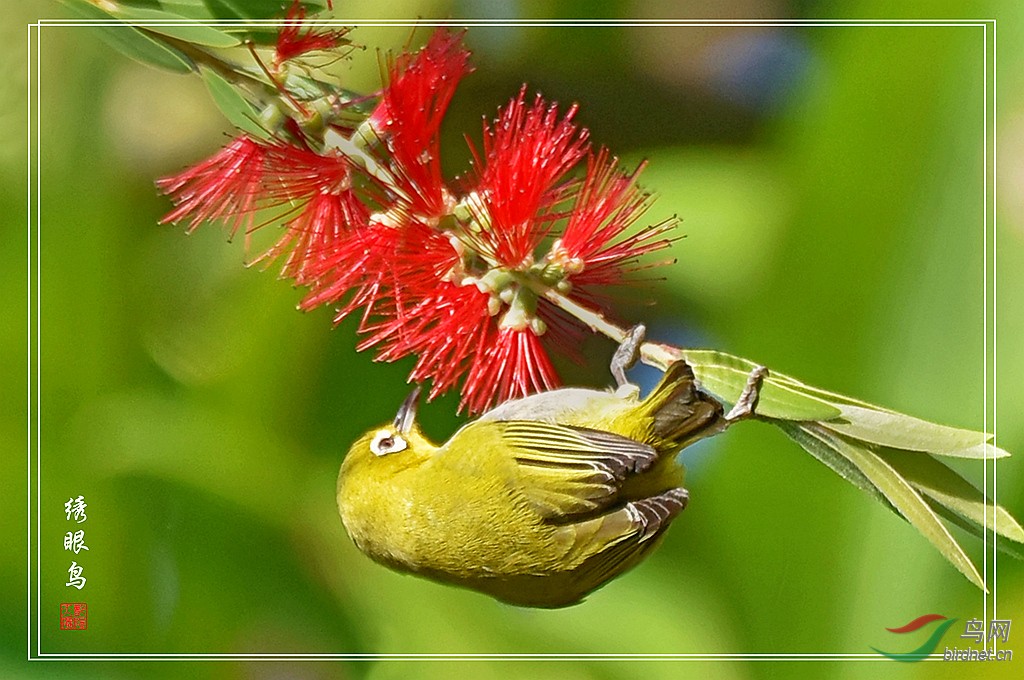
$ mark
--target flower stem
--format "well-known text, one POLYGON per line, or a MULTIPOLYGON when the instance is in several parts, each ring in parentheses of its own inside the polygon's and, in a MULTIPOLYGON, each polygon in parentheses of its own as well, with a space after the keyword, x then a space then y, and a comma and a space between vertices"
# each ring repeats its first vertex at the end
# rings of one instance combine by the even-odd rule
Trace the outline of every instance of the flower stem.
MULTIPOLYGON (((536 280, 529 280, 526 285, 560 309, 581 322, 595 332, 600 333, 620 344, 630 335, 628 330, 610 321, 600 312, 581 305, 557 290, 547 286, 536 280)), ((684 350, 672 346, 649 342, 643 342, 640 347, 640 360, 644 363, 664 371, 673 363, 685 358, 684 350)))

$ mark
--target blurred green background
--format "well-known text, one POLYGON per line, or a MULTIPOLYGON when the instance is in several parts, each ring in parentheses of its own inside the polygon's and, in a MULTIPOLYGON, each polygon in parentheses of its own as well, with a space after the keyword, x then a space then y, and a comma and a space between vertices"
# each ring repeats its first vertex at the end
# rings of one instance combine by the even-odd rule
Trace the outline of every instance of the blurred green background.
MULTIPOLYGON (((911 527, 833 474, 768 425, 746 424, 684 455, 692 501, 657 554, 570 610, 530 611, 385 570, 359 554, 345 535, 334 506, 335 473, 352 438, 394 414, 411 364, 381 365, 354 351, 352 323, 332 331, 328 309, 302 315, 294 309, 302 293, 269 273, 243 268, 243 249, 214 227, 190 235, 155 223, 169 208, 152 181, 210 153, 225 141, 226 127, 197 79, 160 73, 119 56, 88 27, 42 30, 40 336, 42 646, 46 652, 177 653, 869 653, 871 646, 906 652, 924 641, 884 632, 925 613, 992 619, 993 607, 911 527), (89 551, 78 556, 89 582, 81 593, 64 587, 71 558, 60 542, 70 528, 84 528, 89 551), (88 602, 89 630, 58 631, 58 603, 88 602), (87 523, 74 527, 64 520, 63 501, 80 494, 89 502, 87 523)), ((919 10, 928 16, 998 18, 998 194, 995 239, 985 242, 984 30, 980 27, 477 27, 466 35, 477 68, 458 91, 445 130, 449 176, 467 169, 463 141, 525 82, 559 103, 577 102, 594 139, 631 161, 650 160, 643 183, 659 195, 650 222, 678 213, 686 234, 651 293, 658 304, 618 309, 624 321, 649 321, 656 337, 738 353, 818 385, 941 422, 980 429, 985 425, 985 386, 997 386, 999 445, 1019 455, 998 465, 998 500, 1024 517, 1024 355, 1021 351, 1024 279, 1024 9, 1012 3, 936 3, 919 10), (985 258, 998 250, 998 366, 984 345, 985 258)), ((1 332, 5 374, 0 432, 11 445, 2 460, 5 488, 0 677, 396 678, 449 676, 452 663, 363 662, 26 663, 26 444, 25 22, 66 15, 60 5, 38 2, 12 8, 1 48, 7 75, 0 165, 5 236, 0 269, 11 310, 1 332)), ((859 662, 579 662, 462 662, 471 677, 658 678, 710 672, 716 677, 1019 677, 1022 662, 982 664, 859 662)), ((732 1, 723 3, 530 4, 475 2, 338 3, 339 17, 843 17, 890 17, 890 4, 732 1)), ((1024 658, 1024 568, 1000 556, 995 600, 1000 618, 1016 620, 1007 646, 1024 658)), ((403 45, 410 29, 365 27, 352 36, 372 49, 355 56, 347 83, 370 90, 378 77, 375 50, 403 45)), ((428 432, 441 439, 458 427, 453 395, 422 408, 428 432)), ((604 384, 610 346, 594 341, 589 365, 566 372, 570 382, 604 384)), ((957 623, 943 644, 967 647, 957 623)), ((957 467, 980 485, 980 464, 957 467)), ((968 540, 971 555, 981 565, 982 543, 968 540)))

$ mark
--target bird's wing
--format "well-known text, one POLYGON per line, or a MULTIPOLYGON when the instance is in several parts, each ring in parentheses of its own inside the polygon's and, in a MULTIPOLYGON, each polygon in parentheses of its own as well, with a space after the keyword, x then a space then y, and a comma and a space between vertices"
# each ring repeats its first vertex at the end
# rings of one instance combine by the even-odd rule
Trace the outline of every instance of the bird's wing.
POLYGON ((653 447, 616 434, 584 428, 532 421, 506 421, 501 424, 503 428, 503 441, 509 448, 518 471, 524 494, 543 517, 564 519, 601 510, 612 504, 625 478, 648 470, 658 458, 657 452, 653 447))
POLYGON ((589 590, 616 576, 636 563, 657 544, 657 540, 675 517, 685 508, 689 496, 683 488, 671 488, 657 495, 629 502, 617 510, 580 522, 559 527, 558 539, 565 551, 564 560, 578 565, 577 578, 584 582, 584 589, 589 590))

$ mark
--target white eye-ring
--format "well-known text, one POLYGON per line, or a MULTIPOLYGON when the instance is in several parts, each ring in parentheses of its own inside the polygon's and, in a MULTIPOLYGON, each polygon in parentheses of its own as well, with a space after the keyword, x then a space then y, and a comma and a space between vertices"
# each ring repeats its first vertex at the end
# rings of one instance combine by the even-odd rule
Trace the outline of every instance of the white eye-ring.
POLYGON ((400 435, 390 430, 378 430, 370 444, 371 451, 377 456, 381 456, 402 451, 408 447, 407 441, 400 435))

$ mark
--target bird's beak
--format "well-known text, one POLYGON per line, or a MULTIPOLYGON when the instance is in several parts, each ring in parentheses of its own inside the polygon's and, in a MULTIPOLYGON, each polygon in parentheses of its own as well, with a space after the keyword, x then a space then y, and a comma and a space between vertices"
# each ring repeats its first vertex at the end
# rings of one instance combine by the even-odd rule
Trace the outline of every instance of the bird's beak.
POLYGON ((421 387, 417 385, 402 404, 398 411, 394 421, 394 427, 400 434, 406 434, 411 428, 415 420, 419 397, 421 392, 421 387))

